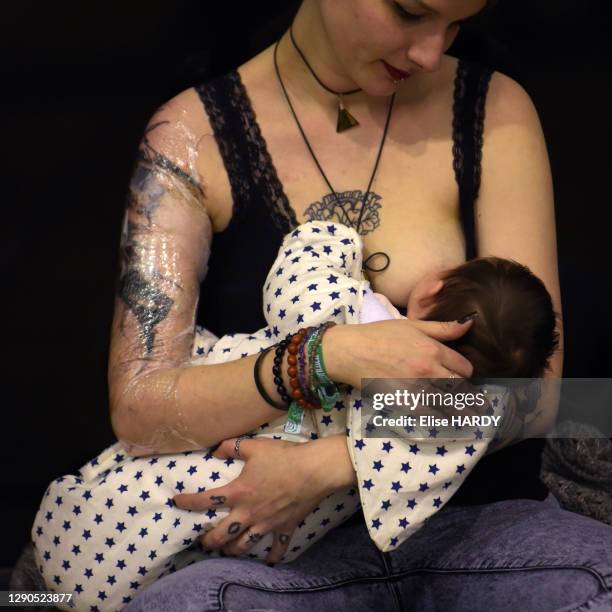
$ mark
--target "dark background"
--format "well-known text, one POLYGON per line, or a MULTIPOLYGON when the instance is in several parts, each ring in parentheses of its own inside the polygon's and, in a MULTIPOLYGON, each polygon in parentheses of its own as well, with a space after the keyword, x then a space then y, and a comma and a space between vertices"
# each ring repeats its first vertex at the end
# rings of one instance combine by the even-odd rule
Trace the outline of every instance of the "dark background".
MULTIPOLYGON (((27 539, 38 504, 51 479, 76 470, 114 440, 108 417, 106 371, 121 218, 129 176, 144 125, 156 107, 183 89, 238 65, 273 41, 288 22, 294 3, 257 0, 253 2, 212 2, 204 0, 144 0, 66 3, 25 0, 2 5, 3 164, 2 203, 4 238, 0 243, 4 278, 9 278, 4 294, 3 427, 0 567, 11 567, 27 539)), ((530 93, 540 113, 549 148, 555 183, 560 265, 566 336, 565 377, 607 377, 611 369, 610 276, 609 253, 610 157, 612 92, 608 2, 601 0, 504 0, 478 27, 462 33, 453 52, 484 61, 515 77, 530 93)), ((496 460, 514 468, 516 481, 537 477, 540 440, 498 453, 496 460)))

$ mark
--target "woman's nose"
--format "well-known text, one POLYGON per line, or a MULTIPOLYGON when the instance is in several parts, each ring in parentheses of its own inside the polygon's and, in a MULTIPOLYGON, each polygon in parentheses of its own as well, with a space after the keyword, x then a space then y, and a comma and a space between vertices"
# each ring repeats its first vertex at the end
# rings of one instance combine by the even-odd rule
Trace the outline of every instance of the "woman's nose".
POLYGON ((411 63, 418 65, 423 71, 432 72, 438 70, 441 58, 447 46, 446 33, 438 31, 432 31, 424 34, 408 48, 407 57, 411 63))

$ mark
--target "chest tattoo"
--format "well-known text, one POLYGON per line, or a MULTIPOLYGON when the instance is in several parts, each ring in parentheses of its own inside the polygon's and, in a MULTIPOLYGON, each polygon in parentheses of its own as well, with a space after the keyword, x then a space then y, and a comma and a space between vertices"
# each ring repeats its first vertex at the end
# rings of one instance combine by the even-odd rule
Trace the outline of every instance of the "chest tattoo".
POLYGON ((356 229, 361 212, 363 208, 359 230, 360 235, 368 234, 380 226, 381 196, 370 191, 364 203, 365 193, 359 190, 326 194, 321 200, 313 203, 305 210, 304 215, 308 220, 334 221, 356 229))

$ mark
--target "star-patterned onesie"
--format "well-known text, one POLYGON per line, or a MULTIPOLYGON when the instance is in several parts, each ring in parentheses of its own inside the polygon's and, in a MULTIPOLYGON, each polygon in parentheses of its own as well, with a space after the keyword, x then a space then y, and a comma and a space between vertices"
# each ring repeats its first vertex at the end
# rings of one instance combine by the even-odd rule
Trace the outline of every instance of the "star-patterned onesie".
MULTIPOLYGON (((199 492, 227 484, 241 474, 242 460, 214 458, 209 450, 145 457, 128 457, 118 441, 82 467, 76 475, 64 475, 49 484, 34 522, 32 536, 39 567, 50 590, 73 593, 73 605, 82 610, 119 610, 150 583, 191 563, 218 555, 201 548, 197 538, 227 516, 227 509, 220 508, 201 513, 178 509, 171 500, 178 493, 199 492)), ((340 433, 345 434, 358 481, 358 489, 341 490, 327 497, 301 522, 292 537, 284 562, 292 560, 362 506, 370 536, 383 552, 397 547, 449 500, 489 445, 477 430, 473 440, 397 439, 366 438, 361 424, 362 402, 359 391, 352 389, 337 402, 332 412, 307 411, 299 435, 284 432, 285 417, 260 427, 254 435, 300 442, 340 433)), ((343 325, 393 317, 375 299, 362 273, 362 241, 354 229, 333 222, 313 221, 299 226, 285 238, 263 288, 266 327, 251 334, 229 334, 220 338, 197 326, 191 364, 213 364, 235 360, 261 351, 300 328, 332 321, 343 325)), ((272 534, 268 534, 247 553, 250 558, 264 559, 271 546, 272 534)), ((501 400, 496 412, 504 408, 501 400)))

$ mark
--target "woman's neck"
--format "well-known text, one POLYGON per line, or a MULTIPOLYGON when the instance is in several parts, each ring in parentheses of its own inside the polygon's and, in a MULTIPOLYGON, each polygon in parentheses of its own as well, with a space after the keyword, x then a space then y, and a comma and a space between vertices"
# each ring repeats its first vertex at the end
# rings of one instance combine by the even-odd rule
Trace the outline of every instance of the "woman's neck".
MULTIPOLYGON (((304 55, 312 69, 320 81, 331 90, 340 92, 353 90, 359 88, 345 73, 336 58, 323 24, 317 3, 310 0, 305 0, 300 7, 292 26, 293 34, 297 45, 304 55)), ((290 37, 287 32, 282 38, 278 51, 278 59, 281 72, 294 92, 322 102, 329 102, 331 94, 320 85, 310 71, 291 41, 290 37)))
MULTIPOLYGON (((358 88, 354 81, 347 75, 336 57, 323 22, 320 12, 318 3, 312 0, 304 0, 293 22, 293 31, 297 45, 304 54, 312 68, 319 78, 326 86, 335 91, 348 91, 358 88)), ((294 57, 300 62, 304 63, 295 49, 294 57)), ((313 78, 314 84, 319 86, 313 78)))

